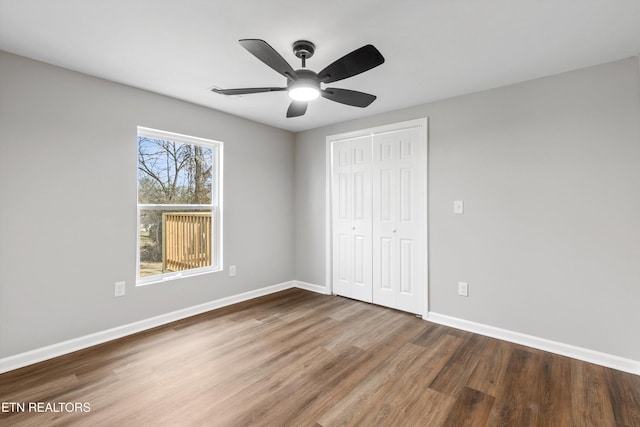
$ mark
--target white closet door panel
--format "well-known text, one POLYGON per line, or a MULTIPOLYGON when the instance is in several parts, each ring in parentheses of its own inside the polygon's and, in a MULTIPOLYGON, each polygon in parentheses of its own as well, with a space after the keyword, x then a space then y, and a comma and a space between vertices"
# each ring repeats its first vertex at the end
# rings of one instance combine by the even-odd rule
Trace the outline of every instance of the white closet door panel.
POLYGON ((394 263, 393 239, 390 238, 380 237, 379 253, 377 259, 378 263, 379 281, 379 288, 383 291, 392 292, 393 288, 393 280, 392 267, 394 263))
POLYGON ((346 234, 337 234, 334 240, 334 261, 333 284, 335 293, 344 296, 350 296, 350 267, 348 263, 348 259, 350 242, 350 236, 346 234))
POLYGON ((399 185, 400 189, 399 194, 399 214, 398 221, 406 223, 413 220, 414 187, 413 182, 414 170, 411 168, 404 168, 399 170, 399 176, 400 180, 399 185))
POLYGON ((353 207, 352 220, 353 264, 354 274, 352 280, 352 298, 372 303, 372 194, 371 171, 371 138, 368 136, 351 140, 351 153, 353 161, 351 166, 352 188, 351 202, 353 207))
POLYGON ((422 291, 426 284, 426 234, 424 205, 426 200, 425 185, 425 148, 418 129, 413 128, 373 136, 373 156, 372 161, 374 180, 373 197, 374 201, 373 226, 374 254, 381 256, 380 260, 374 258, 373 302, 379 304, 414 313, 422 313, 423 297, 422 291), (390 267, 384 266, 388 262, 390 267))
POLYGON ((371 265, 370 236, 357 235, 353 235, 353 266, 352 297, 361 301, 371 302, 371 265))
POLYGON ((398 174, 396 169, 397 145, 394 140, 387 135, 374 135, 373 140, 372 158, 373 180, 373 198, 374 202, 373 219, 374 258, 373 283, 373 303, 395 308, 395 296, 398 286, 396 268, 398 257, 395 239, 392 231, 395 226, 397 213, 396 208, 398 196, 397 191, 398 174))
POLYGON ((395 289, 397 286, 396 268, 397 256, 393 238, 380 237, 374 241, 373 280, 373 302, 380 305, 395 308, 395 289))
POLYGON ((372 301, 372 266, 372 238, 371 219, 372 215, 371 196, 371 137, 363 137, 333 143, 332 176, 333 236, 333 287, 336 294, 370 302, 372 301))
POLYGON ((348 200, 350 191, 350 176, 349 172, 341 172, 343 171, 337 173, 337 218, 343 221, 348 221, 350 217, 349 206, 348 200))
POLYGON ((382 169, 378 171, 378 179, 379 191, 376 199, 379 206, 379 213, 378 217, 381 222, 392 223, 393 219, 394 194, 393 190, 394 186, 394 178, 395 174, 392 169, 382 169))
POLYGON ((397 133, 399 148, 398 166, 399 174, 399 192, 401 200, 398 207, 397 237, 400 255, 400 285, 397 296, 397 308, 414 313, 423 313, 424 292, 427 282, 426 229, 426 163, 426 142, 422 140, 420 132, 415 128, 397 133))
POLYGON ((352 210, 351 201, 352 186, 351 177, 351 149, 349 143, 337 143, 333 145, 332 174, 332 202, 333 220, 332 227, 333 255, 332 259, 333 267, 333 289, 336 294, 344 296, 351 297, 352 258, 351 225, 352 210))
POLYGON ((413 266, 413 253, 414 241, 407 239, 399 239, 399 292, 403 294, 412 294, 416 291, 414 289, 413 266))

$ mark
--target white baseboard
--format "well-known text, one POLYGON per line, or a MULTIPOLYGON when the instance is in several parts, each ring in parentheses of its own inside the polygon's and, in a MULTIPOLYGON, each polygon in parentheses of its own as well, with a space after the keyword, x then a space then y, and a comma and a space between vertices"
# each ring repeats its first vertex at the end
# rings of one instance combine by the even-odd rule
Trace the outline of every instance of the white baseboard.
POLYGON ((295 287, 306 290, 326 295, 330 294, 325 286, 318 285, 306 282, 298 281, 294 281, 295 287))
POLYGON ((301 282, 289 281, 228 297, 223 298, 161 315, 80 337, 15 355, 0 359, 0 373, 6 372, 66 354, 129 335, 189 317, 233 304, 295 287, 315 291, 323 287, 308 284, 300 285, 301 282))
MULTIPOLYGON (((189 317, 234 304, 295 287, 322 294, 329 295, 327 288, 323 286, 294 280, 223 298, 114 328, 0 359, 0 373, 6 372, 126 336, 189 317)), ((436 313, 430 312, 425 320, 483 335, 543 350, 634 374, 640 375, 640 361, 638 361, 524 334, 436 313)))
POLYGON ((562 343, 483 324, 436 313, 430 312, 425 320, 463 330, 523 345, 561 355, 611 368, 637 375, 640 375, 640 361, 625 358, 593 350, 562 343))

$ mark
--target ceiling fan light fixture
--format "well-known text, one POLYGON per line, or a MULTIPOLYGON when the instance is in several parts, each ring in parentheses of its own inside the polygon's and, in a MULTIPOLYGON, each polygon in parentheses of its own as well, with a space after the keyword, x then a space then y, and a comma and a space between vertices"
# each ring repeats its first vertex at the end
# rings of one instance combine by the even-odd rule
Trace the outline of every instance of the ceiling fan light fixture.
POLYGON ((290 98, 296 101, 311 101, 318 98, 320 93, 319 89, 312 86, 301 85, 299 86, 293 87, 289 89, 288 94, 290 98))
POLYGON ((320 93, 320 82, 317 77, 316 73, 310 70, 302 69, 296 71, 296 80, 289 80, 287 88, 289 97, 295 101, 305 101, 303 102, 311 101, 319 97, 320 93))

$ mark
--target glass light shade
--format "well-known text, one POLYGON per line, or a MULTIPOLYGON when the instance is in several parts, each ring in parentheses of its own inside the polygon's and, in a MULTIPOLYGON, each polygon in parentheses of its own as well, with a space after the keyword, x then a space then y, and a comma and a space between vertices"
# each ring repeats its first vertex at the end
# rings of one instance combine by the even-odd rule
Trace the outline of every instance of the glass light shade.
POLYGON ((316 99, 320 94, 319 90, 315 87, 311 86, 307 86, 301 85, 302 86, 292 87, 288 93, 290 98, 297 101, 310 101, 316 99))

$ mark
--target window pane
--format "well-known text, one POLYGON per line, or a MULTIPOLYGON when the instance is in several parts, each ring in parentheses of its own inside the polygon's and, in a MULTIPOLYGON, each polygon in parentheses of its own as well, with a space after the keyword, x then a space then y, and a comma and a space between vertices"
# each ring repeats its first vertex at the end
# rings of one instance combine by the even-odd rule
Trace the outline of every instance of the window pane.
POLYGON ((198 268, 212 266, 212 244, 213 240, 212 231, 212 210, 146 210, 142 209, 140 213, 140 277, 144 277, 198 268))
POLYGON ((142 136, 138 136, 138 202, 142 204, 212 204, 212 183, 214 155, 214 148, 142 136))

